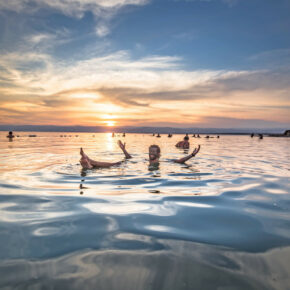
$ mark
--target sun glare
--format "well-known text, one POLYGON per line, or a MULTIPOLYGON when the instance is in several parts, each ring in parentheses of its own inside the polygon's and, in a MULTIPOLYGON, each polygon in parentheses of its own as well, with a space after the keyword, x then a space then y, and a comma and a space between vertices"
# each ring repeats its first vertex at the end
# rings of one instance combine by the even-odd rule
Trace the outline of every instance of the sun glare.
POLYGON ((114 121, 108 120, 110 121, 105 121, 105 124, 110 127, 115 126, 116 122, 114 121))

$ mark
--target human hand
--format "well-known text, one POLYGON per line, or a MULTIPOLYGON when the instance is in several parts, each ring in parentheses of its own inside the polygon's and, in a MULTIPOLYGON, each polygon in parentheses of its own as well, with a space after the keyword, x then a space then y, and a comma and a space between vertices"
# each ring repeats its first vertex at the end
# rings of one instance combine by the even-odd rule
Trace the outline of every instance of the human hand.
POLYGON ((194 156, 198 153, 200 149, 200 145, 198 145, 198 147, 194 149, 191 155, 194 156))

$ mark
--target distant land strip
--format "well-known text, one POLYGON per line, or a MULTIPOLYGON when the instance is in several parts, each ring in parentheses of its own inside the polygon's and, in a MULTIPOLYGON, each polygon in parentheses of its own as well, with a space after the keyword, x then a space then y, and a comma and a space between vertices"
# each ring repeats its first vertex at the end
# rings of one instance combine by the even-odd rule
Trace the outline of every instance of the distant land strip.
POLYGON ((37 132, 76 132, 99 133, 111 132, 118 133, 143 133, 148 134, 153 133, 166 134, 170 133, 175 134, 233 134, 241 135, 254 133, 267 134, 281 134, 289 128, 194 128, 185 128, 163 127, 145 127, 123 126, 110 127, 106 126, 66 126, 44 125, 0 125, 0 131, 14 131, 37 132))

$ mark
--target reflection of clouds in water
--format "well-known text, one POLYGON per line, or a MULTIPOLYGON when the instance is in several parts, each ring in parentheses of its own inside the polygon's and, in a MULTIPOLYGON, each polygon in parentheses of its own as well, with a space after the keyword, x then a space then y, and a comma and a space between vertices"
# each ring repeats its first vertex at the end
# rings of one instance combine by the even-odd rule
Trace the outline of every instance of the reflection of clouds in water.
POLYGON ((65 217, 70 216, 75 214, 73 211, 69 212, 68 211, 62 212, 35 212, 27 213, 27 211, 21 212, 19 212, 6 210, 1 212, 0 221, 4 222, 17 223, 22 220, 22 223, 28 223, 32 222, 35 224, 46 222, 48 220, 52 219, 56 219, 65 217))
POLYGON ((164 240, 156 242, 163 243, 163 251, 133 250, 80 250, 66 255, 39 260, 26 261, 22 260, 13 260, 0 264, 1 271, 10 272, 13 268, 13 279, 8 275, 2 275, 0 286, 10 283, 11 287, 26 283, 40 287, 49 281, 49 285, 54 288, 81 289, 86 285, 90 289, 106 290, 111 289, 138 289, 142 290, 153 289, 163 290, 190 289, 204 289, 204 280, 211 285, 211 290, 222 286, 228 289, 287 289, 290 282, 287 262, 290 258, 290 248, 281 248, 258 255, 249 253, 231 251, 227 249, 180 241, 164 240))
POLYGON ((215 205, 211 205, 202 203, 186 202, 176 202, 177 205, 189 207, 194 207, 209 208, 213 208, 214 206, 215 205))
POLYGON ((119 215, 142 214, 147 214, 157 216, 171 216, 176 214, 176 208, 167 204, 159 204, 135 203, 129 202, 131 203, 108 203, 104 204, 96 203, 85 203, 81 205, 86 208, 92 212, 100 214, 119 215))
POLYGON ((174 146, 177 140, 161 138, 157 141, 150 136, 127 134, 126 139, 129 152, 135 157, 118 167, 85 171, 82 176, 79 162, 79 147, 83 146, 90 156, 110 160, 122 160, 123 156, 116 144, 117 139, 105 134, 98 134, 93 138, 88 134, 80 134, 79 138, 51 138, 52 134, 46 133, 49 137, 32 140, 22 139, 14 143, 12 148, 8 148, 8 142, 0 143, 2 161, 0 167, 1 174, 0 187, 2 191, 0 207, 0 239, 1 245, 0 258, 5 257, 5 263, 0 262, 0 289, 6 280, 18 287, 23 282, 36 287, 48 281, 53 288, 82 289, 84 284, 93 289, 168 289, 193 288, 202 289, 204 280, 208 280, 213 289, 222 286, 230 289, 237 285, 242 289, 285 289, 289 284, 289 248, 282 248, 290 244, 289 225, 289 189, 287 159, 289 152, 287 140, 276 140, 274 152, 272 141, 266 138, 258 144, 246 136, 225 136, 217 143, 201 140, 202 148, 197 158, 190 160, 187 166, 166 161, 183 156, 174 146), (148 146, 156 142, 162 147, 162 162, 158 172, 148 172, 148 146), (81 183, 84 196, 75 197, 62 195, 79 195, 81 183))
POLYGON ((61 228, 51 227, 41 227, 43 228, 39 228, 33 231, 32 235, 37 236, 47 236, 59 234, 63 231, 62 230, 61 228))

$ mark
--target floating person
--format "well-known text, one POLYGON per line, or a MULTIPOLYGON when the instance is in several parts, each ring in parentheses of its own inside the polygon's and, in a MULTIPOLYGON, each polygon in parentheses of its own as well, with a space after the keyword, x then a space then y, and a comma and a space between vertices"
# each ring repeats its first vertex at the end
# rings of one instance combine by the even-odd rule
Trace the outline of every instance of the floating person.
MULTIPOLYGON (((116 165, 120 165, 124 160, 123 161, 115 162, 102 162, 93 160, 88 157, 84 152, 82 148, 80 150, 81 160, 80 158, 80 163, 83 168, 84 169, 103 168, 107 168, 116 165)), ((161 154, 160 146, 156 145, 151 145, 149 148, 149 166, 153 166, 158 167, 161 154)), ((197 156, 196 155, 200 150, 200 145, 198 145, 198 147, 194 149, 192 153, 186 156, 179 159, 174 159, 169 161, 182 164, 184 163, 193 157, 197 156)), ((131 159, 132 157, 128 152, 126 149, 126 143, 122 143, 119 139, 118 143, 119 147, 120 147, 124 154, 126 159, 131 159)))
POLYGON ((155 133, 153 133, 152 136, 155 136, 155 133))
POLYGON ((123 133, 123 137, 126 137, 126 133, 123 133))
POLYGON ((259 134, 259 139, 263 139, 263 134, 259 134))
POLYGON ((251 136, 252 139, 254 137, 254 133, 252 133, 251 136))
POLYGON ((201 138, 199 134, 197 134, 197 138, 201 138))
POLYGON ((14 137, 13 131, 9 131, 8 135, 6 137, 10 140, 8 141, 12 141, 15 136, 14 137))
POLYGON ((185 136, 183 140, 184 141, 180 141, 174 146, 178 148, 189 149, 190 145, 189 141, 189 137, 187 136, 185 136))
POLYGON ((171 138, 172 136, 172 134, 168 134, 168 137, 171 138))
POLYGON ((158 134, 156 137, 159 138, 161 137, 159 133, 158 134))
POLYGON ((195 138, 196 137, 194 133, 193 135, 191 136, 195 138))
POLYGON ((217 137, 218 138, 220 138, 219 134, 217 137))

